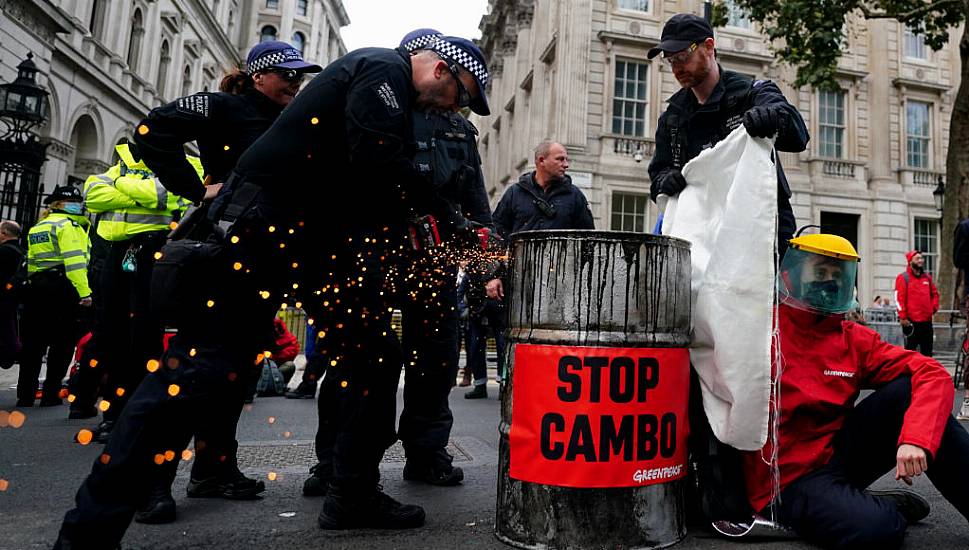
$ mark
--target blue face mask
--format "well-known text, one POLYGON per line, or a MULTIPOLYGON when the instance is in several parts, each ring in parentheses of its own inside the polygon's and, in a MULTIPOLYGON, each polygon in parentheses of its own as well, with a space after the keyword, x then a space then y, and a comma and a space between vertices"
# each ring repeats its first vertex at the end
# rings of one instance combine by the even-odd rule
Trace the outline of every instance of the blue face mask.
POLYGON ((83 214, 84 209, 83 204, 79 203, 65 203, 62 208, 66 213, 78 215, 83 214))

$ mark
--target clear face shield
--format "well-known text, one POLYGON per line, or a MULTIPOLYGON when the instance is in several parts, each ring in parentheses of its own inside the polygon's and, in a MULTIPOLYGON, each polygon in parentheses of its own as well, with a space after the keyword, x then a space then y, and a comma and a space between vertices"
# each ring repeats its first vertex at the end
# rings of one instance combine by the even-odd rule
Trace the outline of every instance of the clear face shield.
POLYGON ((796 308, 823 314, 843 314, 851 310, 854 304, 854 287, 858 262, 853 259, 841 259, 792 248, 786 252, 777 281, 778 292, 781 302, 796 308))

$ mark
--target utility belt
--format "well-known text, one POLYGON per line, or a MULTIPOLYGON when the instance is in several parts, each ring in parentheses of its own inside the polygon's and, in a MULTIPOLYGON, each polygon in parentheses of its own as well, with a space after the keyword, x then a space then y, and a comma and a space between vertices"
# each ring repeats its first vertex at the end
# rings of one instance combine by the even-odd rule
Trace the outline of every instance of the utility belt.
POLYGON ((223 267, 227 264, 227 249, 234 231, 234 226, 244 214, 249 217, 248 212, 261 194, 261 186, 242 180, 234 172, 223 185, 225 190, 212 203, 190 208, 177 227, 169 234, 168 241, 161 249, 161 257, 156 261, 152 273, 150 306, 153 313, 166 324, 177 327, 193 322, 199 322, 208 307, 208 302, 213 298, 211 289, 221 284, 218 280, 215 285, 205 284, 207 280, 217 279, 228 273, 223 267))
POLYGON ((54 281, 60 279, 67 280, 66 275, 66 271, 63 265, 61 265, 40 271, 28 274, 28 282, 31 284, 42 284, 54 281))

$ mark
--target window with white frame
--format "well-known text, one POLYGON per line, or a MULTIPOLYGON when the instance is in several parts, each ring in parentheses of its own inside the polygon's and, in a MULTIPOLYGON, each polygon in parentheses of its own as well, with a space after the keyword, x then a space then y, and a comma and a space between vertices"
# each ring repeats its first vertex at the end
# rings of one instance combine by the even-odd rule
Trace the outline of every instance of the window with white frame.
POLYGON ((641 11, 649 11, 649 0, 617 0, 617 4, 619 8, 624 9, 634 10, 641 11))
POLYGON ((278 0, 266 0, 265 7, 268 9, 278 9, 279 5, 279 4, 278 0))
POLYGON ((818 118, 819 156, 829 158, 844 158, 845 117, 845 93, 841 91, 818 91, 818 97, 819 113, 818 118))
POLYGON ((926 46, 923 37, 912 32, 910 28, 905 26, 903 34, 904 57, 912 59, 927 60, 928 54, 926 46))
POLYGON ((646 63, 624 60, 616 60, 613 105, 612 133, 642 138, 645 134, 645 123, 647 100, 647 75, 648 67, 646 63))
POLYGON ((308 0, 297 0, 297 14, 304 16, 308 14, 308 0))
POLYGON ((646 233, 648 195, 620 192, 613 192, 612 197, 610 229, 620 231, 628 231, 646 233))
POLYGON ((932 219, 916 218, 914 221, 914 231, 913 240, 914 248, 922 253, 925 263, 925 271, 934 277, 938 263, 938 219, 932 219))
POLYGON ((909 168, 929 168, 931 160, 930 150, 931 144, 931 104, 920 101, 908 100, 906 104, 906 163, 909 168))
POLYGON ((735 0, 726 0, 725 5, 727 12, 727 26, 744 29, 751 29, 751 23, 745 12, 743 12, 737 4, 735 0))

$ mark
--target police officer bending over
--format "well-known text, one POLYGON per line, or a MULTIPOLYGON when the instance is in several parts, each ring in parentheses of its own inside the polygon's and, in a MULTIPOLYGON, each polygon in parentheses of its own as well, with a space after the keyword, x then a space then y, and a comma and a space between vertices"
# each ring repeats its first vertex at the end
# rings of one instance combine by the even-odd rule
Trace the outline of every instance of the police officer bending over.
MULTIPOLYGON (((648 169, 651 184, 650 191, 654 202, 659 194, 675 197, 688 185, 681 172, 684 165, 705 149, 712 147, 742 124, 752 137, 776 137, 775 148, 780 151, 799 152, 805 150, 809 137, 802 116, 785 98, 779 88, 771 81, 757 80, 721 68, 715 57, 715 45, 712 29, 706 19, 690 14, 676 14, 665 24, 659 45, 648 52, 650 60, 661 53, 682 88, 668 100, 668 108, 660 118, 655 136, 655 152, 648 169)), ((791 192, 779 160, 775 153, 778 181, 778 248, 782 256, 796 227, 790 200, 791 192)))
MULTIPOLYGON (((458 485, 464 478, 463 470, 452 466, 452 458, 446 449, 454 420, 447 399, 456 376, 458 331, 455 258, 434 252, 448 249, 437 247, 431 249, 411 250, 403 255, 396 303, 402 312, 402 343, 404 351, 404 405, 399 424, 399 437, 403 444, 407 460, 403 473, 404 479, 442 486, 458 485)), ((477 130, 464 116, 449 112, 428 113, 415 111, 412 116, 417 153, 414 162, 417 169, 436 189, 440 195, 454 205, 458 205, 467 218, 483 226, 491 226, 492 220, 476 145, 477 130)), ((332 424, 326 417, 328 403, 325 397, 321 397, 319 430, 316 439, 316 450, 319 461, 304 484, 303 493, 308 496, 325 496, 333 473, 333 443, 332 424)), ((405 36, 400 45, 409 52, 425 49, 444 35, 434 29, 418 29, 405 36)))

